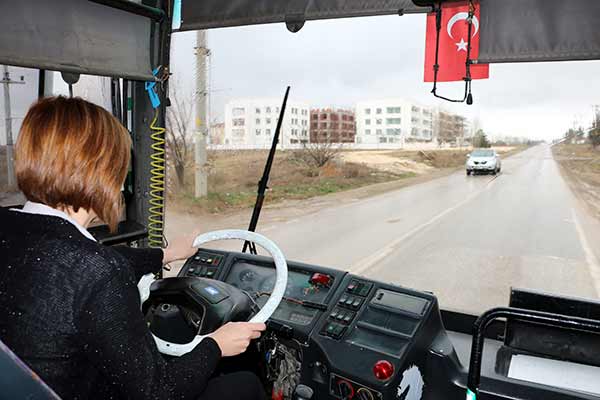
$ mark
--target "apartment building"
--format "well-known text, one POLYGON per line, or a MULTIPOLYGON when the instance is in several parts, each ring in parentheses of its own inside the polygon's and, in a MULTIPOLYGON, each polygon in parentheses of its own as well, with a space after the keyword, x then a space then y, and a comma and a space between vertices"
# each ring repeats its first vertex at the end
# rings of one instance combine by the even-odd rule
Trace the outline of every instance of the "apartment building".
POLYGON ((379 147, 402 147, 406 142, 419 141, 431 141, 433 137, 433 125, 434 109, 417 103, 398 98, 394 99, 370 100, 357 103, 356 108, 356 144, 375 145, 379 147))
POLYGON ((354 111, 346 109, 323 108, 323 109, 311 109, 310 143, 354 143, 356 134, 356 124, 354 111))
MULTIPOLYGON (((266 148, 271 145, 279 117, 281 101, 280 99, 260 98, 251 98, 247 99, 239 99, 228 102, 225 108, 225 131, 223 145, 242 148, 266 148)), ((309 129, 310 109, 308 104, 291 101, 287 103, 286 111, 282 125, 280 140, 280 148, 286 148, 299 147, 309 141, 309 129)))

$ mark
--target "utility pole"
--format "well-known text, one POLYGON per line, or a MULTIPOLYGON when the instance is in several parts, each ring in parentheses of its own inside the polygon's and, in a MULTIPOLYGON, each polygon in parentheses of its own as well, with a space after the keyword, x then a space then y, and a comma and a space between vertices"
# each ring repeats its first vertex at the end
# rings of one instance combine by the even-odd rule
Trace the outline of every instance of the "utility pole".
POLYGON ((6 135, 6 151, 7 173, 7 185, 9 189, 13 189, 15 186, 15 179, 13 159, 13 144, 12 121, 11 109, 10 90, 10 84, 25 84, 24 78, 22 75, 20 81, 11 81, 7 65, 3 65, 3 77, 2 81, 4 92, 5 129, 6 135))
POLYGON ((208 104, 208 97, 209 93, 208 82, 208 57, 210 52, 207 47, 206 33, 205 29, 197 32, 196 59, 196 91, 195 95, 196 109, 196 117, 195 124, 196 128, 195 143, 195 197, 205 197, 207 193, 207 140, 209 133, 210 126, 208 104))

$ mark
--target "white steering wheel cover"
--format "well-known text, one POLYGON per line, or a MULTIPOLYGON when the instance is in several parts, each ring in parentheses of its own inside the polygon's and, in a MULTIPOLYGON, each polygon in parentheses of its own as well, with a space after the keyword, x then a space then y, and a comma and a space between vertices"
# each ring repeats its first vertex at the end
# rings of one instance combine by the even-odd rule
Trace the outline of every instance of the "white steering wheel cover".
MULTIPOLYGON (((264 236, 257 233, 244 230, 222 230, 205 233, 197 236, 193 243, 193 247, 199 247, 203 244, 213 241, 222 240, 241 240, 253 242, 268 251, 273 258, 276 268, 276 280, 275 285, 270 297, 262 308, 249 322, 258 323, 267 321, 279 305, 285 293, 288 277, 288 272, 287 263, 282 252, 274 242, 264 236)), ((152 334, 158 348, 161 353, 172 356, 181 356, 191 351, 207 336, 196 336, 191 342, 184 344, 180 344, 168 342, 161 339, 152 334)), ((142 305, 147 301, 150 295, 150 287, 156 279, 153 274, 143 275, 138 284, 138 288, 142 305)))

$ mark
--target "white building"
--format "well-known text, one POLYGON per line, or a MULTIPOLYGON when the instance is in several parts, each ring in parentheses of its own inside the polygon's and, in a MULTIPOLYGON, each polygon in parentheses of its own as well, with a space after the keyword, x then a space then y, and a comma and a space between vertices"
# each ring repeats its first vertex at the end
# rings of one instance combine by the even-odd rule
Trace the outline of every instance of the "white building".
MULTIPOLYGON (((231 101, 225 105, 225 127, 224 146, 234 148, 267 148, 271 145, 279 117, 281 103, 281 99, 259 98, 239 99, 231 101)), ((310 113, 310 108, 308 104, 288 101, 284 118, 281 129, 279 148, 290 148, 299 147, 304 143, 308 143, 309 139, 310 113)))
POLYGON ((433 137, 433 117, 434 111, 433 107, 424 106, 420 104, 402 99, 382 99, 358 102, 356 106, 356 124, 357 128, 356 139, 357 145, 380 147, 403 147, 405 143, 416 141, 431 141, 433 137))

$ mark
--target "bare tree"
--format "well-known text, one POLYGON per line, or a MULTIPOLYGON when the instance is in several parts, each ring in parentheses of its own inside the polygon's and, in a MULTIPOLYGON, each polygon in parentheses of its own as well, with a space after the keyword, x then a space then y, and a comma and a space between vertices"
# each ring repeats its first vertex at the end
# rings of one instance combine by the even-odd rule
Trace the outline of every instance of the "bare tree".
POLYGON ((340 151, 341 147, 340 143, 334 143, 330 141, 322 141, 320 142, 304 143, 302 148, 296 152, 296 158, 310 167, 321 168, 334 159, 340 151))
POLYGON ((185 182, 185 169, 189 160, 190 152, 191 139, 193 132, 193 117, 192 96, 186 96, 179 90, 177 85, 172 85, 170 93, 171 106, 167 109, 167 128, 166 133, 167 151, 176 173, 178 185, 183 188, 185 182))

